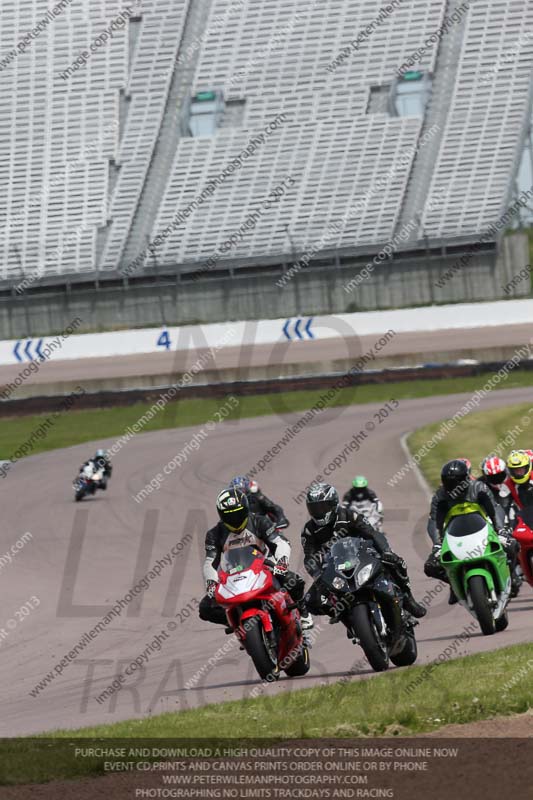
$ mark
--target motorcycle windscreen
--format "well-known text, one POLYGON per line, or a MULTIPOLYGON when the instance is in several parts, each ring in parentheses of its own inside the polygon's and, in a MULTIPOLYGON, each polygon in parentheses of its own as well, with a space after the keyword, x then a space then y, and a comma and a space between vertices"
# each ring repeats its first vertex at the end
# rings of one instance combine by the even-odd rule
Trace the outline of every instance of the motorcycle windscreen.
POLYGON ((264 554, 255 547, 243 547, 241 548, 233 548, 223 553, 221 558, 220 569, 228 574, 228 578, 224 584, 219 584, 218 591, 221 597, 227 599, 236 597, 262 588, 266 582, 267 577, 264 571, 257 573, 251 567, 258 557, 264 554))
POLYGON ((330 555, 334 563, 336 572, 348 572, 359 568, 361 561, 361 552, 362 546, 366 544, 362 539, 354 537, 347 537, 339 540, 332 545, 330 549, 330 555))
POLYGON ((482 515, 477 513, 471 513, 452 518, 446 530, 447 543, 453 555, 460 560, 464 560, 476 558, 480 558, 484 555, 488 541, 489 529, 486 521, 482 515))
POLYGON ((223 552, 221 556, 220 567, 223 571, 232 574, 243 571, 251 567, 257 556, 261 554, 256 548, 248 546, 244 547, 234 547, 223 552))

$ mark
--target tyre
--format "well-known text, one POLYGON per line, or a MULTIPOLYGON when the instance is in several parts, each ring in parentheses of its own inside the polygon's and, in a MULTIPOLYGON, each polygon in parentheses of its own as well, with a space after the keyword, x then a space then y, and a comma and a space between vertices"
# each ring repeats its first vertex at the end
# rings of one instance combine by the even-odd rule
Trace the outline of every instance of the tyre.
POLYGON ((369 608, 365 604, 355 606, 351 611, 349 615, 349 621, 372 668, 377 672, 387 670, 389 665, 389 659, 386 645, 382 643, 371 617, 369 608))
POLYGON ((496 628, 490 603, 486 583, 483 577, 479 575, 475 575, 470 578, 468 586, 474 610, 480 626, 481 630, 484 635, 491 635, 495 633, 496 628))
POLYGON ((84 494, 83 490, 78 490, 75 494, 75 501, 78 502, 83 498, 84 494))
POLYGON ((307 647, 303 646, 299 657, 289 666, 284 669, 285 673, 290 677, 297 677, 305 675, 309 671, 310 667, 309 651, 307 647))
POLYGON ((509 621, 508 613, 504 612, 495 622, 495 626, 496 632, 502 632, 508 627, 509 621))
POLYGON ((416 661, 418 653, 417 649, 417 645, 414 633, 408 634, 408 636, 402 650, 395 654, 390 656, 391 662, 396 666, 407 666, 412 664, 416 661))
POLYGON ((246 637, 244 644, 246 650, 250 656, 259 675, 264 680, 274 681, 279 678, 280 671, 277 662, 271 653, 267 638, 259 617, 255 617, 247 620, 246 625, 247 630, 246 637))

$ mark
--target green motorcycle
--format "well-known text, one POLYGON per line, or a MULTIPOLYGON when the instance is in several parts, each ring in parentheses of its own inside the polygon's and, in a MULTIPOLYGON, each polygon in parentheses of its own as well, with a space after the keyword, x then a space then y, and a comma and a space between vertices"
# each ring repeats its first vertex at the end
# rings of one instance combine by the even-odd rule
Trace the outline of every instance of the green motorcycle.
POLYGON ((508 624, 507 606, 510 598, 511 578, 505 552, 497 534, 482 508, 477 503, 459 503, 449 511, 445 520, 444 535, 440 557, 441 563, 446 572, 452 588, 459 601, 478 621, 483 635, 490 635, 505 629, 508 624))

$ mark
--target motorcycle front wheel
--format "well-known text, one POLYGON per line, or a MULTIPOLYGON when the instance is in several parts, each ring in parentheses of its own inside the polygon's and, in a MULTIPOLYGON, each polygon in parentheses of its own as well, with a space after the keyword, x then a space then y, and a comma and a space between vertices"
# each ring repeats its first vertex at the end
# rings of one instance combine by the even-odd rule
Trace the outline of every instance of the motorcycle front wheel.
POLYGON ((246 637, 244 643, 247 652, 251 658, 258 673, 261 678, 272 682, 278 679, 280 674, 280 670, 277 663, 271 655, 271 650, 268 644, 265 631, 259 617, 254 617, 246 620, 246 637))
POLYGON ((470 595, 475 613, 483 635, 491 635, 495 633, 496 628, 485 580, 481 575, 475 575, 470 578, 468 584, 470 595))
POLYGON ((381 640, 373 622, 371 616, 368 606, 364 604, 360 604, 355 606, 349 613, 349 623, 357 637, 368 661, 373 669, 378 672, 387 670, 389 666, 389 658, 386 645, 381 640))

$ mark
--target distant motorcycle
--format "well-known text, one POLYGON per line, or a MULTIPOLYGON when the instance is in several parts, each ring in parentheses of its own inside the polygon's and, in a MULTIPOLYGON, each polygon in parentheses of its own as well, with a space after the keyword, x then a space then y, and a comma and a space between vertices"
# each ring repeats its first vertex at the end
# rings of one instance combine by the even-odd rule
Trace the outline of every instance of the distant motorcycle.
POLYGON ((86 465, 77 477, 73 482, 73 486, 75 493, 75 501, 78 502, 88 495, 94 495, 97 489, 106 489, 107 483, 107 479, 104 475, 102 470, 96 470, 90 465, 86 465))
POLYGON ((414 632, 415 620, 402 608, 402 593, 387 573, 377 551, 369 541, 358 537, 343 537, 332 544, 324 560, 320 577, 321 589, 336 613, 335 621, 343 622, 354 644, 360 644, 370 664, 375 671, 388 670, 389 660, 398 667, 413 664, 417 657, 417 645, 414 632))
POLYGON ((277 586, 269 564, 262 549, 262 543, 254 537, 234 535, 233 542, 229 539, 222 554, 218 574, 219 582, 215 591, 215 601, 225 609, 229 625, 251 658, 260 677, 270 681, 277 680, 282 670, 290 677, 302 676, 308 672, 310 665, 308 649, 304 642, 299 612, 287 591, 277 586))

